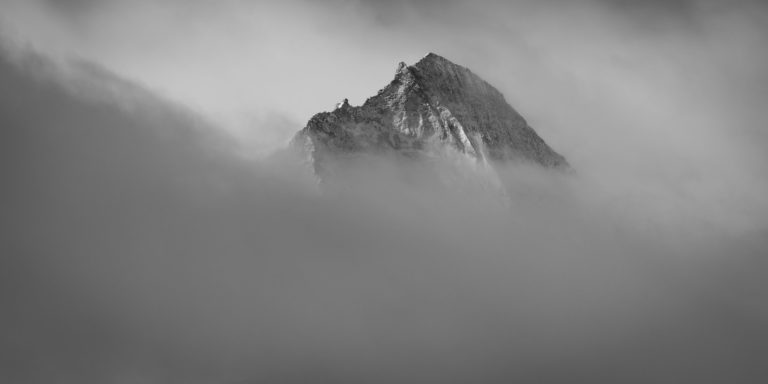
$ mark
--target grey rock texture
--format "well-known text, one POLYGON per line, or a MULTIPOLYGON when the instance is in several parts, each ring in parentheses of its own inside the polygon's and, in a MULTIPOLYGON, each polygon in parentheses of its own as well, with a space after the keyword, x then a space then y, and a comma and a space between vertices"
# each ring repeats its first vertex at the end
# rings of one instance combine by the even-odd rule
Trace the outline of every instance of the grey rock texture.
POLYGON ((361 153, 375 153, 391 151, 410 157, 429 155, 433 150, 452 149, 466 156, 489 163, 512 161, 526 161, 550 168, 569 169, 567 161, 547 145, 527 123, 525 119, 510 106, 499 91, 469 70, 433 53, 429 53, 413 66, 399 63, 394 79, 374 96, 367 99, 362 106, 351 106, 346 99, 332 111, 319 113, 312 117, 305 128, 298 132, 291 143, 308 154, 317 174, 323 172, 323 162, 331 156, 336 157, 361 153))

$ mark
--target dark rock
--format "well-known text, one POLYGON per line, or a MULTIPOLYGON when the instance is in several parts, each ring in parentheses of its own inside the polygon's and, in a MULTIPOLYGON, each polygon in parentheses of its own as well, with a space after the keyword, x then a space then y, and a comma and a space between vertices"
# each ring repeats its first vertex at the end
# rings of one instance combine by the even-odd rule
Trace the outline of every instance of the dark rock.
POLYGON ((527 123, 525 119, 510 106, 499 91, 469 70, 433 53, 429 53, 413 66, 399 63, 394 79, 385 87, 359 107, 350 106, 346 98, 334 111, 319 113, 312 117, 305 128, 298 132, 291 142, 308 153, 316 171, 323 167, 319 164, 330 156, 390 151, 410 155, 426 154, 432 149, 452 149, 466 156, 492 163, 511 161, 525 161, 551 168, 570 169, 567 161, 547 145, 527 123))

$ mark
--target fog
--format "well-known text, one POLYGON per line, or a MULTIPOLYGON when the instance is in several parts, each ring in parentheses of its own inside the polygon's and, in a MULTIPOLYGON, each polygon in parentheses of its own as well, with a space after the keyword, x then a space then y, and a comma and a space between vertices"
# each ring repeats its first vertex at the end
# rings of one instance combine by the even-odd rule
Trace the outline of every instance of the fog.
MULTIPOLYGON (((768 379, 768 296, 766 251, 768 244, 768 179, 766 171, 764 49, 757 49, 764 30, 764 8, 747 1, 723 10, 706 2, 643 2, 584 2, 582 8, 553 3, 537 8, 524 1, 512 19, 525 34, 491 33, 478 26, 509 9, 495 2, 478 8, 450 1, 438 12, 429 12, 438 2, 362 2, 335 12, 350 20, 338 45, 359 47, 360 39, 387 49, 381 54, 348 51, 289 82, 262 75, 265 89, 285 88, 286 96, 251 100, 259 111, 248 140, 216 117, 237 108, 224 84, 211 95, 195 88, 195 70, 179 69, 181 89, 152 76, 157 65, 126 61, 98 47, 116 41, 97 33, 89 44, 63 32, 54 45, 44 43, 56 25, 30 16, 7 23, 20 32, 4 40, 0 63, 0 381, 11 383, 302 383, 306 382, 575 383, 614 382, 757 383, 768 379), (427 165, 384 156, 350 160, 337 184, 319 185, 301 160, 285 150, 254 157, 254 148, 279 148, 307 115, 357 91, 358 102, 387 83, 400 57, 390 57, 363 83, 335 80, 332 88, 319 73, 353 56, 379 61, 401 34, 410 35, 422 20, 425 38, 403 39, 408 55, 435 49, 497 85, 543 137, 575 166, 571 174, 522 165, 499 166, 493 171, 453 159, 427 165), (581 27, 574 36, 549 29, 568 18, 581 27), (298 114, 282 103, 305 87, 313 91, 294 99, 298 114), (467 40, 444 41, 448 29, 463 32, 467 40), (198 106, 222 95, 217 113, 198 106), (576 38, 601 36, 591 51, 576 38), (601 52, 609 47, 620 65, 608 64, 601 52), (50 47, 66 47, 77 54, 67 56, 50 47), (18 20, 39 26, 25 32, 18 20), (269 143, 252 143, 263 133, 269 143), (414 19, 396 17, 406 10, 414 19)), ((88 19, 90 1, 74 1, 57 8, 65 20, 84 18, 104 32, 112 19, 104 8, 88 19)), ((320 35, 336 36, 334 19, 320 18, 320 35)), ((191 1, 187 21, 215 7, 191 1)), ((353 79, 379 67, 347 65, 353 79)), ((299 21, 321 10, 290 6, 299 21)), ((9 0, 8 12, 28 9, 9 0)), ((161 57, 150 52, 136 61, 161 57)), ((189 58, 176 50, 173 61, 189 58)))

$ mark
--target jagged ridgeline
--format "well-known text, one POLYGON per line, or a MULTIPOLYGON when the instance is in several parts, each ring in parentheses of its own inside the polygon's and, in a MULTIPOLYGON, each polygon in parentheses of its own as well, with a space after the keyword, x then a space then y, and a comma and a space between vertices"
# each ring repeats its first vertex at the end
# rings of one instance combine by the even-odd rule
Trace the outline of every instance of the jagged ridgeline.
POLYGON ((451 150, 474 159, 494 163, 512 161, 524 161, 550 168, 569 169, 567 161, 547 145, 527 123, 525 119, 510 106, 499 91, 469 70, 433 53, 429 53, 414 65, 399 64, 393 81, 360 106, 351 106, 346 99, 334 111, 315 114, 291 142, 306 152, 319 174, 324 160, 342 155, 391 151, 412 157, 427 156, 437 150, 451 150))

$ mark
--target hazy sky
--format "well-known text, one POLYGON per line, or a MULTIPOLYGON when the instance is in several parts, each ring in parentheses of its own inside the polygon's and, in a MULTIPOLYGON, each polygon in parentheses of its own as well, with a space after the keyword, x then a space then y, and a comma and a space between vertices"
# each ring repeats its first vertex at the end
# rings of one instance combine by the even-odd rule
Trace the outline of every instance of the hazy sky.
MULTIPOLYGON (((296 1, 0 0, 0 377, 0 381, 16 383, 95 383, 424 382, 646 383, 650 382, 753 383, 766 381, 768 294, 766 252, 768 245, 768 49, 768 7, 757 1, 296 1), (390 158, 350 165, 350 189, 321 190, 289 153, 260 157, 282 146, 316 112, 328 110, 344 96, 357 105, 391 80, 398 61, 414 62, 431 50, 470 68, 497 87, 537 132, 577 169, 571 176, 519 166, 498 167, 495 174, 507 190, 506 198, 477 186, 472 175, 452 188, 408 182, 390 158)), ((434 170, 412 167, 408 177, 428 180, 434 170)))
MULTIPOLYGON (((284 141, 316 112, 327 110, 346 96, 357 105, 390 81, 398 61, 412 63, 431 50, 472 69, 499 88, 507 97, 557 149, 573 156, 590 156, 579 151, 597 135, 627 136, 624 126, 636 124, 663 132, 684 118, 687 125, 725 124, 749 142, 756 138, 768 143, 761 125, 767 92, 765 39, 768 34, 768 11, 761 1, 477 1, 371 1, 349 0, 315 1, 238 1, 2 0, 3 11, 0 17, 5 33, 46 53, 85 58, 217 119, 222 126, 243 134, 257 132, 259 148, 272 148, 284 141), (597 132, 575 130, 569 125, 591 125, 597 132), (628 121, 611 118, 611 111, 628 121)), ((706 136, 682 130, 667 140, 706 136)))
MULTIPOLYGON (((704 209, 719 209, 708 203, 714 199, 750 201, 764 210, 762 197, 768 189, 768 131, 765 126, 768 95, 768 53, 764 47, 768 32, 768 8, 760 1, 517 1, 279 1, 55 1, 3 0, 2 26, 9 39, 58 58, 80 58, 98 64, 212 120, 216 127, 236 135, 248 154, 261 155, 282 146, 315 113, 330 109, 345 96, 358 105, 391 80, 398 61, 412 63, 431 50, 471 69, 496 86, 553 148, 562 154, 582 173, 610 176, 611 184, 625 182, 628 192, 646 188, 651 194, 673 191, 687 200, 699 201, 704 209)), ((754 206, 743 212, 725 202, 725 210, 711 215, 755 215, 754 206)))

